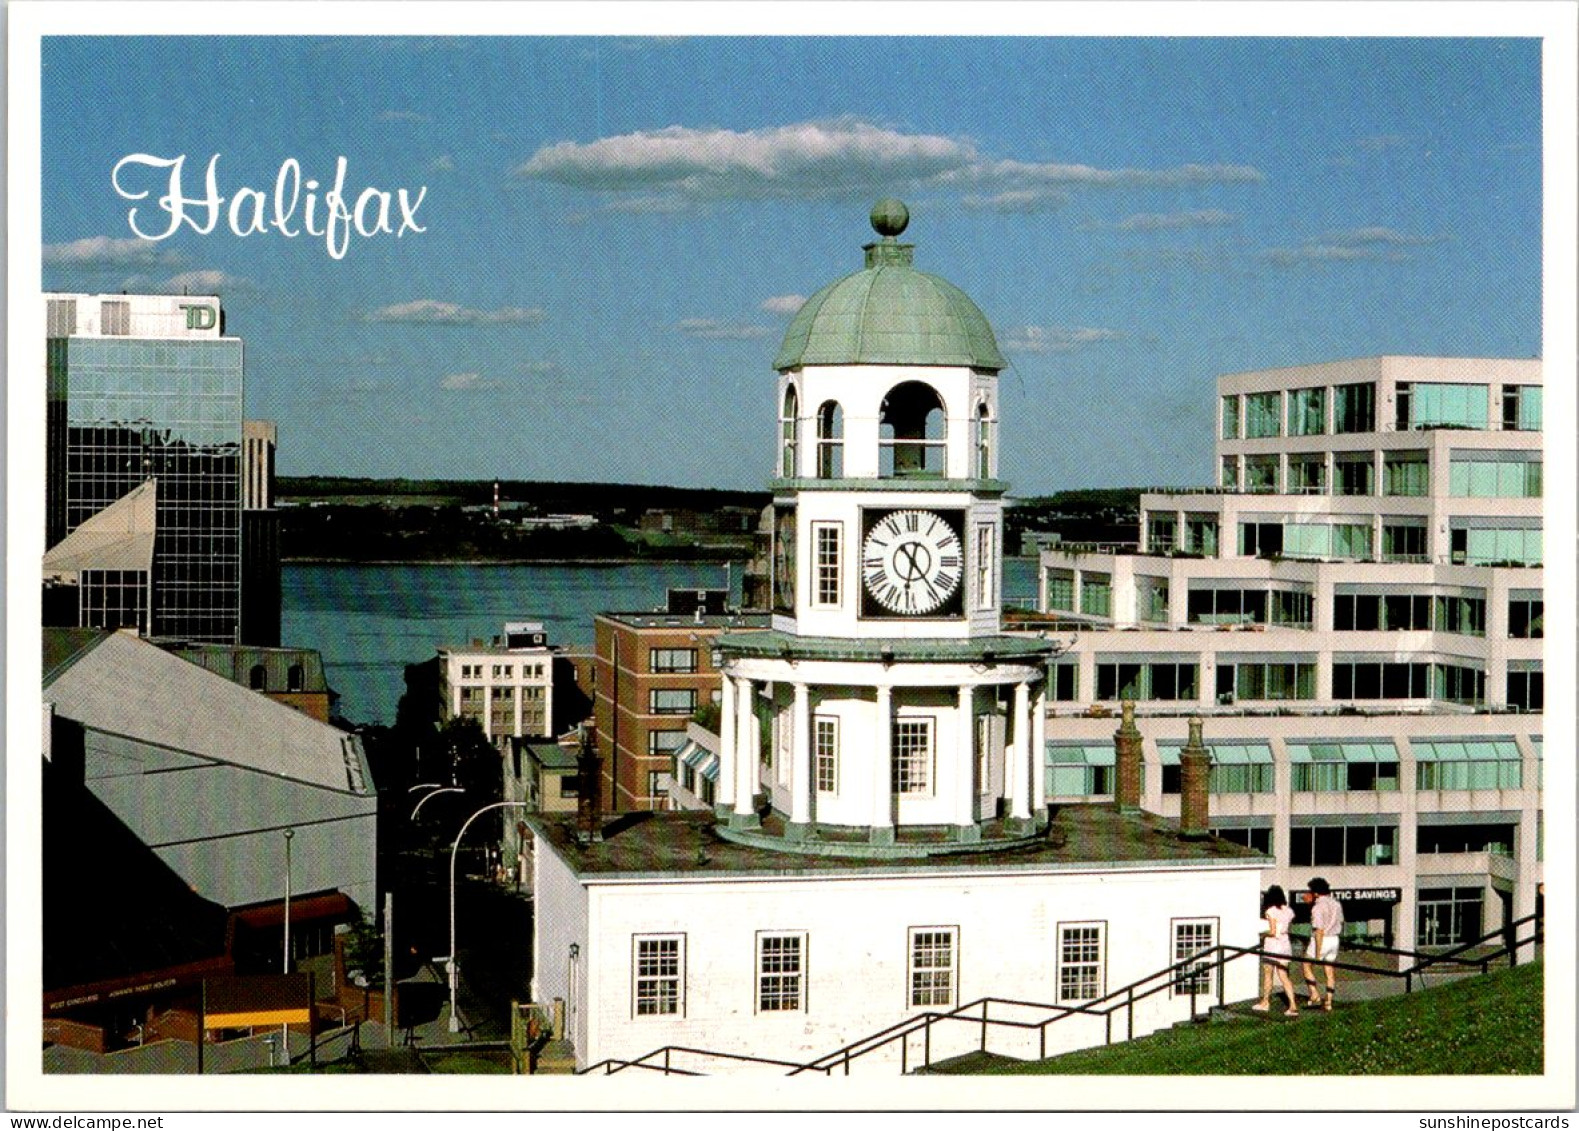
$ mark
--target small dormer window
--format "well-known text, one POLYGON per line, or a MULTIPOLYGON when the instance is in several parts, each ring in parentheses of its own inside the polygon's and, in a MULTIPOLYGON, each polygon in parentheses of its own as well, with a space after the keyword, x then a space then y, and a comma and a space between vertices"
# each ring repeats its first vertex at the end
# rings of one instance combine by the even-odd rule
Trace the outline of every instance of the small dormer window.
POLYGON ((263 664, 256 664, 251 667, 249 675, 249 686, 251 690, 261 691, 266 689, 266 670, 263 664))
POLYGON ((287 690, 293 692, 301 692, 304 688, 304 667, 299 663, 290 665, 287 675, 287 690))
POLYGON ((798 396, 795 388, 792 384, 786 389, 780 419, 782 452, 780 474, 786 478, 794 478, 798 472, 797 456, 799 427, 798 404, 798 396))
POLYGON ((819 478, 841 478, 843 474, 843 414, 841 406, 835 401, 827 401, 819 408, 817 416, 818 444, 817 457, 819 478))

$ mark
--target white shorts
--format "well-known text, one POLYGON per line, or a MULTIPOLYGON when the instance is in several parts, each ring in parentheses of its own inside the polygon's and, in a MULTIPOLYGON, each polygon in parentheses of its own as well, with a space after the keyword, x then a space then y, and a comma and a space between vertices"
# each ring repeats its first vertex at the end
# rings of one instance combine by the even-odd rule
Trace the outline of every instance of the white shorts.
POLYGON ((1336 960, 1339 950, 1339 938, 1335 936, 1328 936, 1323 938, 1319 954, 1314 953, 1315 949, 1314 939, 1307 943, 1305 955, 1306 959, 1318 959, 1324 961, 1331 961, 1336 960))

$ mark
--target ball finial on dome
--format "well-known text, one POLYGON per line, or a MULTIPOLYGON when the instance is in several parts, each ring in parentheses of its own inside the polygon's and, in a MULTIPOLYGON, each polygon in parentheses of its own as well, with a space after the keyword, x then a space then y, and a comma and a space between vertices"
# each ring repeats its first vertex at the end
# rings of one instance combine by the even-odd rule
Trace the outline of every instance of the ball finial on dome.
POLYGON ((897 199, 890 197, 879 201, 873 206, 870 216, 871 225, 879 235, 892 238, 901 234, 908 227, 909 211, 905 204, 897 199))

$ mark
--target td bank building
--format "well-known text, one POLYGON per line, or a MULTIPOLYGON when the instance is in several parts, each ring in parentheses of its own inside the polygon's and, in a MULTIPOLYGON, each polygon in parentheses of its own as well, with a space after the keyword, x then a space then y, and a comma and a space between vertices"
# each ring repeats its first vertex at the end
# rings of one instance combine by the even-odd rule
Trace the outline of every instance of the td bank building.
POLYGON ((242 643, 243 342, 226 334, 219 299, 213 296, 47 294, 46 301, 47 431, 45 621, 111 629, 134 628, 144 636, 224 643, 242 643))

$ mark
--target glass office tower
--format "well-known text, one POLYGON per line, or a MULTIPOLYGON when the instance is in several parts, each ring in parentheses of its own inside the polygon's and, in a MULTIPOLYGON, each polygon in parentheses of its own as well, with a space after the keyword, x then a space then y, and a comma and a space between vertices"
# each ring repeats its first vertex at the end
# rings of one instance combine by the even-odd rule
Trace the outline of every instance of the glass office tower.
POLYGON ((157 481, 157 512, 149 632, 150 636, 227 643, 239 642, 243 384, 242 341, 221 336, 218 299, 186 296, 51 296, 48 300, 48 470, 46 490, 47 545, 52 546, 96 514, 147 481, 157 481))

